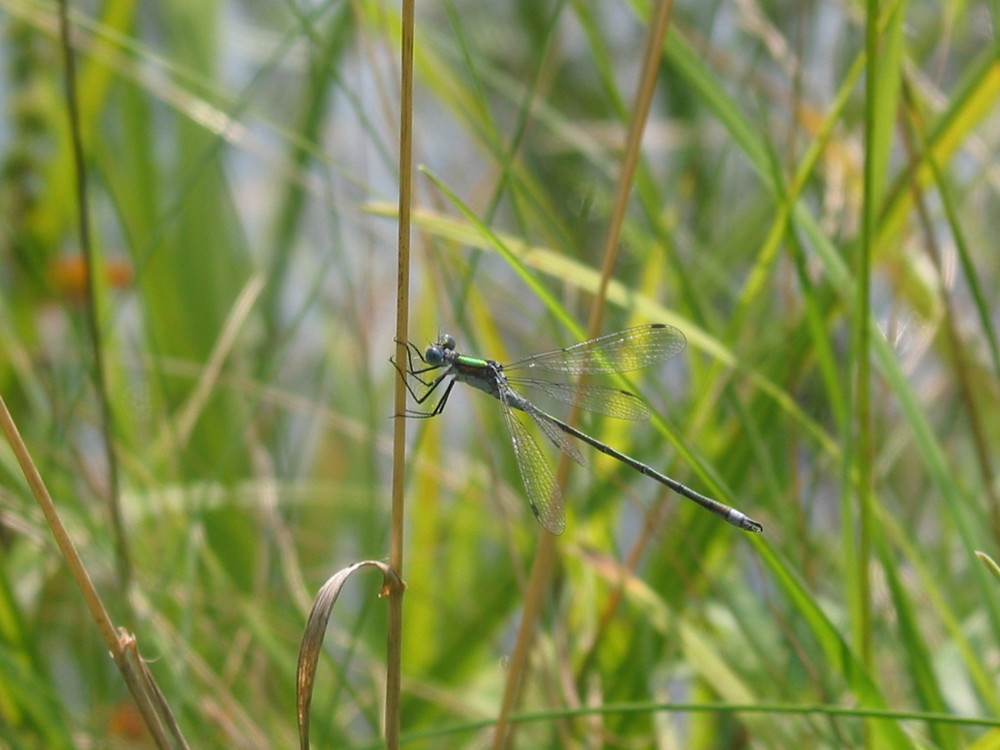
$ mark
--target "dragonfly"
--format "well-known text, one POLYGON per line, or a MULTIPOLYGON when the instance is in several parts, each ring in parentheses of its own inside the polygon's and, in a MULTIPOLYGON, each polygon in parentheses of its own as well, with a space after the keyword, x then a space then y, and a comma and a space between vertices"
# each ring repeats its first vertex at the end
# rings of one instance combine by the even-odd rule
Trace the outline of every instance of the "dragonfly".
POLYGON ((404 417, 431 418, 442 413, 456 383, 461 382, 478 389, 498 400, 531 510, 543 527, 555 536, 565 531, 564 499, 544 454, 515 411, 526 414, 555 447, 578 464, 586 465, 574 438, 651 478, 743 530, 761 534, 763 527, 739 510, 704 495, 540 409, 521 392, 535 390, 555 400, 599 414, 629 420, 650 419, 651 410, 637 395, 622 389, 598 384, 562 382, 532 376, 544 372, 572 375, 609 374, 634 371, 669 359, 680 353, 687 343, 682 331, 667 324, 649 324, 590 339, 562 349, 538 353, 508 364, 458 353, 455 337, 445 333, 421 352, 414 344, 406 341, 407 363, 405 370, 393 360, 409 392, 418 405, 426 404, 439 392, 438 400, 424 410, 407 409, 404 417))

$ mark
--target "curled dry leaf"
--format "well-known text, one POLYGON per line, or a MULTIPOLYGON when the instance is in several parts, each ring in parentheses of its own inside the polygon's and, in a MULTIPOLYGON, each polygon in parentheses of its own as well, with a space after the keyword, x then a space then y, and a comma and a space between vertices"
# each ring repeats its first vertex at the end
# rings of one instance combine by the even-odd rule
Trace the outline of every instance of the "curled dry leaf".
POLYGON ((379 597, 402 594, 405 585, 387 564, 377 561, 361 561, 339 571, 326 581, 317 594, 303 634, 298 660, 296 687, 297 693, 296 700, 300 747, 305 750, 309 747, 309 711, 317 666, 328 621, 335 603, 345 583, 352 573, 365 566, 376 566, 383 574, 383 583, 379 591, 379 597))

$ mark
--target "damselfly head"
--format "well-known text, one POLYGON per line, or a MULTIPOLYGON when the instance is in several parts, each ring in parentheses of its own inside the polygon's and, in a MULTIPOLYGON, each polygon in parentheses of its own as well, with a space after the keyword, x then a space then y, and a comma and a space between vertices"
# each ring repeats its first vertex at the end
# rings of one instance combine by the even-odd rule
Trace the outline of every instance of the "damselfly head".
POLYGON ((445 360, 445 353, 449 351, 454 351, 456 344, 454 337, 448 334, 445 334, 440 336, 435 343, 427 347, 424 353, 424 358, 428 365, 436 366, 444 364, 445 360))

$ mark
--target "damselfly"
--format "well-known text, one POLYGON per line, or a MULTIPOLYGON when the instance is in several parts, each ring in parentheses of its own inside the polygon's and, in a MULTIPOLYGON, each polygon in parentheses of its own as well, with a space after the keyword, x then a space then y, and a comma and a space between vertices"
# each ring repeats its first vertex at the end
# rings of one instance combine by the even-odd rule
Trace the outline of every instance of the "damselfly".
POLYGON ((594 412, 622 419, 648 419, 652 414, 640 398, 627 390, 590 383, 574 384, 519 376, 515 373, 546 371, 578 375, 627 372, 668 360, 682 351, 687 340, 679 330, 663 323, 636 327, 591 339, 566 348, 541 353, 507 364, 458 353, 454 337, 444 334, 422 352, 407 341, 407 367, 405 371, 394 362, 416 403, 424 404, 446 379, 449 383, 430 411, 407 410, 406 416, 430 418, 443 412, 455 382, 462 382, 486 392, 498 400, 533 514, 550 533, 559 534, 566 528, 562 496, 545 456, 514 411, 526 413, 545 436, 561 451, 582 466, 585 462, 571 436, 614 458, 698 504, 737 527, 760 534, 762 526, 738 510, 703 495, 539 409, 518 390, 534 388, 552 398, 594 412), (407 376, 419 383, 424 392, 417 393, 407 376))

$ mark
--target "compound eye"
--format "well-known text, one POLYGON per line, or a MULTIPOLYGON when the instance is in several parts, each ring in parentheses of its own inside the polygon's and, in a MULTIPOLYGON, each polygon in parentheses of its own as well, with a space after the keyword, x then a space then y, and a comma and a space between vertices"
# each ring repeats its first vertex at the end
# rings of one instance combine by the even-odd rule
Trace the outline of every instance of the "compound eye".
POLYGON ((438 344, 444 349, 453 351, 455 350, 456 344, 455 338, 449 334, 445 334, 440 337, 438 344))
POLYGON ((439 365, 444 363, 444 353, 441 347, 436 345, 432 345, 427 347, 424 353, 424 359, 428 365, 439 365))

